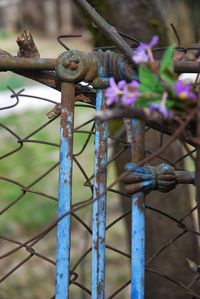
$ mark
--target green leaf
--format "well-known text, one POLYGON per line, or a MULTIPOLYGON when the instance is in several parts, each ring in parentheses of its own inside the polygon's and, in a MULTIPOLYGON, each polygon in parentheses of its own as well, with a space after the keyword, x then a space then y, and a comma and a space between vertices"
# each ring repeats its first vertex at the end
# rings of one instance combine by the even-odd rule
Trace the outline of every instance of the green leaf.
POLYGON ((161 62, 159 72, 160 75, 163 80, 170 84, 173 84, 175 80, 174 72, 173 59, 173 54, 175 46, 176 45, 172 45, 166 50, 161 62))
POLYGON ((145 65, 141 65, 139 68, 139 79, 141 84, 139 89, 140 89, 141 92, 149 92, 162 93, 163 91, 163 87, 160 81, 159 80, 151 70, 145 65))
POLYGON ((136 101, 135 106, 135 107, 140 108, 149 107, 151 103, 160 103, 160 98, 148 98, 150 99, 144 98, 140 98, 136 101))
POLYGON ((170 109, 174 107, 175 103, 174 99, 167 99, 166 105, 168 109, 170 109))
POLYGON ((186 101, 180 100, 173 98, 169 98, 171 99, 167 99, 166 105, 169 109, 174 108, 172 109, 177 109, 181 110, 180 109, 184 110, 187 109, 188 103, 186 101))

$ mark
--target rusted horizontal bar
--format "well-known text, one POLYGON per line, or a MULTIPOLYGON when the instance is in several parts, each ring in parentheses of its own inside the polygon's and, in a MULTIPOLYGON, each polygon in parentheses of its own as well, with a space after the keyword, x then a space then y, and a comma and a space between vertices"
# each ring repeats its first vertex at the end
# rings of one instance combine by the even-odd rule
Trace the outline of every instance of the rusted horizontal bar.
MULTIPOLYGON (((31 58, 17 57, 13 57, 1 56, 0 61, 0 71, 20 71, 18 70, 35 71, 39 70, 42 71, 55 70, 57 59, 55 58, 31 58)), ((180 73, 196 73, 200 72, 200 62, 183 61, 179 61, 174 63, 175 72, 180 73)))
POLYGON ((198 73, 200 70, 200 62, 184 61, 179 61, 174 63, 175 72, 178 73, 198 73))
POLYGON ((0 59, 0 71, 9 71, 26 70, 30 70, 28 71, 35 70, 55 70, 56 63, 57 59, 51 58, 32 58, 16 57, 12 57, 2 56, 0 59))
POLYGON ((175 173, 176 175, 177 183, 180 184, 195 184, 195 173, 191 171, 176 171, 175 173))

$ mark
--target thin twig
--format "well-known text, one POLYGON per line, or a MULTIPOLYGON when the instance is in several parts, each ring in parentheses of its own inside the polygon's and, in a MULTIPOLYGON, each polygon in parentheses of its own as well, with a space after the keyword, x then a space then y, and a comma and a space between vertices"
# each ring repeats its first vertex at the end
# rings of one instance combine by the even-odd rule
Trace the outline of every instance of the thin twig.
POLYGON ((120 35, 116 29, 116 28, 107 23, 104 18, 102 18, 92 6, 85 0, 74 0, 84 11, 90 18, 98 27, 99 30, 120 49, 123 54, 129 58, 133 65, 132 57, 133 55, 133 51, 132 49, 129 45, 120 35))

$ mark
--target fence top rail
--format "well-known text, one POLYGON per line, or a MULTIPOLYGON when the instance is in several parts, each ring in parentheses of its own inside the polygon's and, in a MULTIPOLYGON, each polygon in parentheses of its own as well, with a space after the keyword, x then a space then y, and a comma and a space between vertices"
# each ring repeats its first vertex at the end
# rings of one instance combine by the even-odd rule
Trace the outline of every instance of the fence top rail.
MULTIPOLYGON (((26 70, 35 71, 33 70, 38 70, 42 71, 47 70, 55 70, 56 66, 58 62, 57 58, 43 58, 35 57, 31 58, 21 57, 14 57, 5 55, 0 57, 0 71, 9 71, 26 70)), ((175 72, 180 73, 196 73, 200 72, 200 62, 188 61, 175 61, 174 64, 175 72)), ((92 54, 94 53, 94 56, 96 56, 94 51, 92 54)))

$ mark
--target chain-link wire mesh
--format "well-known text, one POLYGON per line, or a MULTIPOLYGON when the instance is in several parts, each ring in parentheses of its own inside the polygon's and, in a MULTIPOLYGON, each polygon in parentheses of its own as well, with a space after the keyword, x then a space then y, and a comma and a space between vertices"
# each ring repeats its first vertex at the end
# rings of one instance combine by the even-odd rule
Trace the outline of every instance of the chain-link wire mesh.
MULTIPOLYGON (((54 290, 54 281, 56 245, 56 236, 55 229, 57 222, 50 224, 56 217, 58 182, 59 121, 57 116, 49 120, 46 114, 55 106, 56 102, 51 99, 51 94, 49 89, 49 99, 29 95, 23 90, 16 92, 10 88, 11 93, 10 97, 15 99, 16 103, 7 107, 3 107, 2 110, 8 109, 6 115, 3 115, 1 125, 2 146, 1 161, 1 194, 2 198, 1 219, 1 262, 3 271, 1 277, 1 298, 19 297, 34 298, 43 298, 43 291, 46 297, 50 297, 54 290), (30 109, 12 114, 12 110, 15 105, 20 105, 21 101, 29 101, 30 109), (47 108, 31 111, 31 105, 32 101, 44 101, 48 102, 47 108)), ((75 112, 74 147, 73 162, 74 160, 73 199, 73 205, 92 199, 93 163, 94 152, 93 148, 94 136, 94 106, 82 103, 77 103, 75 112)), ((72 228, 71 284, 72 284, 71 296, 79 297, 80 291, 90 294, 90 275, 92 270, 90 265, 91 241, 91 210, 89 206, 82 210, 71 213, 73 219, 72 228)), ((108 166, 112 182, 114 175, 113 162, 121 155, 127 152, 128 144, 123 140, 110 136, 110 159, 108 166), (112 145, 117 142, 121 142, 122 146, 118 154, 112 158, 112 145)), ((116 196, 119 191, 114 189, 109 189, 109 196, 113 201, 108 200, 108 223, 107 230, 112 231, 113 225, 121 220, 125 215, 121 216, 116 196)), ((116 242, 119 237, 124 240, 124 249, 126 249, 126 240, 123 226, 119 225, 110 240, 116 242)), ((116 253, 124 255, 123 251, 117 249, 108 241, 107 248, 110 253, 110 263, 115 265, 116 253)), ((121 261, 127 264, 127 271, 119 276, 126 279, 128 271, 128 261, 121 261)), ((113 287, 108 285, 110 293, 113 287)), ((116 281, 117 276, 110 279, 116 281)), ((110 277, 113 270, 109 269, 110 277)))
MULTIPOLYGON (((59 131, 59 119, 58 115, 49 120, 46 113, 52 109, 56 103, 51 97, 51 93, 49 89, 48 99, 27 95, 25 90, 17 92, 9 88, 11 93, 10 97, 16 100, 15 104, 3 107, 2 111, 7 109, 7 114, 2 116, 1 125, 1 138, 2 142, 1 159, 1 258, 1 298, 24 298, 51 298, 54 293, 54 283, 56 244, 56 235, 55 228, 57 223, 56 218, 58 169, 59 131), (30 109, 12 114, 12 110, 15 105, 20 105, 20 101, 29 101, 30 109), (35 101, 47 101, 47 108, 31 111, 31 103, 35 101)), ((91 205, 93 178, 94 105, 77 102, 75 113, 73 167, 73 207, 77 207, 77 211, 71 213, 72 217, 71 270, 71 283, 70 296, 77 298, 85 298, 90 297, 91 271, 91 205), (76 204, 86 202, 89 198, 89 204, 84 208, 76 204)), ((163 220, 170 231, 155 245, 156 249, 146 260, 147 281, 150 275, 156 275, 161 278, 159 282, 159 288, 168 281, 170 294, 170 287, 180 288, 183 298, 187 293, 187 298, 199 298, 198 291, 198 261, 186 256, 186 260, 180 261, 183 265, 184 280, 163 270, 159 260, 161 256, 167 259, 171 251, 180 250, 189 239, 192 247, 196 243, 194 250, 198 250, 197 239, 199 235, 196 211, 198 207, 191 192, 188 204, 183 213, 169 212, 164 209, 157 208, 156 202, 146 201, 146 210, 150 217, 163 220)), ((106 298, 128 298, 130 281, 130 256, 127 244, 125 229, 121 222, 132 212, 128 210, 122 214, 119 204, 119 194, 126 196, 129 201, 131 196, 120 191, 117 185, 112 183, 116 180, 114 168, 120 157, 126 156, 131 147, 126 140, 118 136, 109 136, 108 191, 106 258, 106 298), (118 152, 113 156, 113 147, 118 147, 118 152)), ((184 144, 184 154, 172 161, 168 159, 162 154, 155 157, 157 162, 164 161, 180 170, 180 162, 186 160, 186 169, 194 169, 195 149, 184 144)), ((160 133, 160 140, 154 149, 146 147, 146 157, 150 156, 154 150, 165 143, 166 134, 160 133)), ((147 127, 146 132, 147 139, 152 130, 147 127)), ((170 194, 166 194, 166 200, 170 200, 170 194)), ((183 146, 177 140, 177 146, 183 146)))
MULTIPOLYGON (((1 203, 0 208, 0 242, 1 282, 0 298, 54 298, 55 288, 56 240, 56 227, 61 218, 57 218, 59 151, 60 117, 60 102, 55 100, 50 88, 47 92, 45 98, 28 93, 24 89, 16 91, 9 87, 8 105, 0 108, 2 114, 0 128, 1 139, 0 172, 1 203), (29 109, 14 111, 24 101, 28 102, 29 109), (33 109, 33 103, 37 103, 38 109, 33 109), (44 101, 47 106, 39 108, 44 101)), ((146 197, 145 209, 147 222, 146 227, 146 246, 147 250, 146 263, 146 296, 151 295, 151 282, 156 283, 160 296, 166 296, 166 289, 170 298, 200 298, 198 254, 199 244, 198 202, 195 201, 194 188, 189 188, 187 205, 182 205, 181 200, 173 191, 165 194, 161 198, 155 190, 146 197), (151 234, 157 234, 157 242, 151 243, 151 234), (188 247, 188 253, 184 250, 185 257, 181 254, 182 248, 188 247)), ((70 213, 72 219, 71 236, 70 279, 70 298, 91 298, 91 282, 92 264, 91 260, 92 244, 92 205, 98 198, 93 199, 94 169, 94 158, 95 112, 94 90, 90 89, 86 97, 80 95, 75 104, 75 115, 73 161, 72 202, 70 213), (90 102, 90 95, 94 97, 90 102)), ((131 257, 129 247, 130 234, 125 223, 130 225, 131 207, 122 211, 121 206, 123 201, 131 202, 131 195, 127 194, 122 187, 121 180, 125 175, 123 161, 130 157, 130 145, 126 140, 125 131, 123 129, 114 136, 110 134, 108 138, 108 157, 107 168, 108 174, 107 193, 106 240, 106 275, 105 290, 106 298, 128 298, 130 293, 130 263, 131 257), (116 165, 122 164, 121 171, 116 165)), ((184 142, 181 135, 188 119, 180 123, 180 127, 173 132, 173 127, 168 137, 165 133, 164 123, 159 125, 160 133, 152 129, 152 123, 147 121, 145 132, 146 145, 144 162, 155 166, 164 161, 178 170, 186 169, 194 171, 196 159, 196 148, 184 142), (173 146, 174 153, 178 149, 183 148, 182 155, 175 153, 170 160, 168 153, 173 146)), ((47 76, 39 72, 31 77, 39 81, 48 79, 51 86, 54 78, 53 72, 47 76)), ((194 57, 200 48, 184 48, 180 46, 176 49, 182 52, 181 60, 191 50, 194 57)), ((127 45, 122 43, 121 51, 125 51, 127 45)), ((135 48, 138 41, 132 39, 135 48)), ((133 55, 131 50, 128 55, 133 55)), ((160 51, 165 48, 155 50, 160 51)), ((183 187, 178 186, 179 190, 183 187)))

